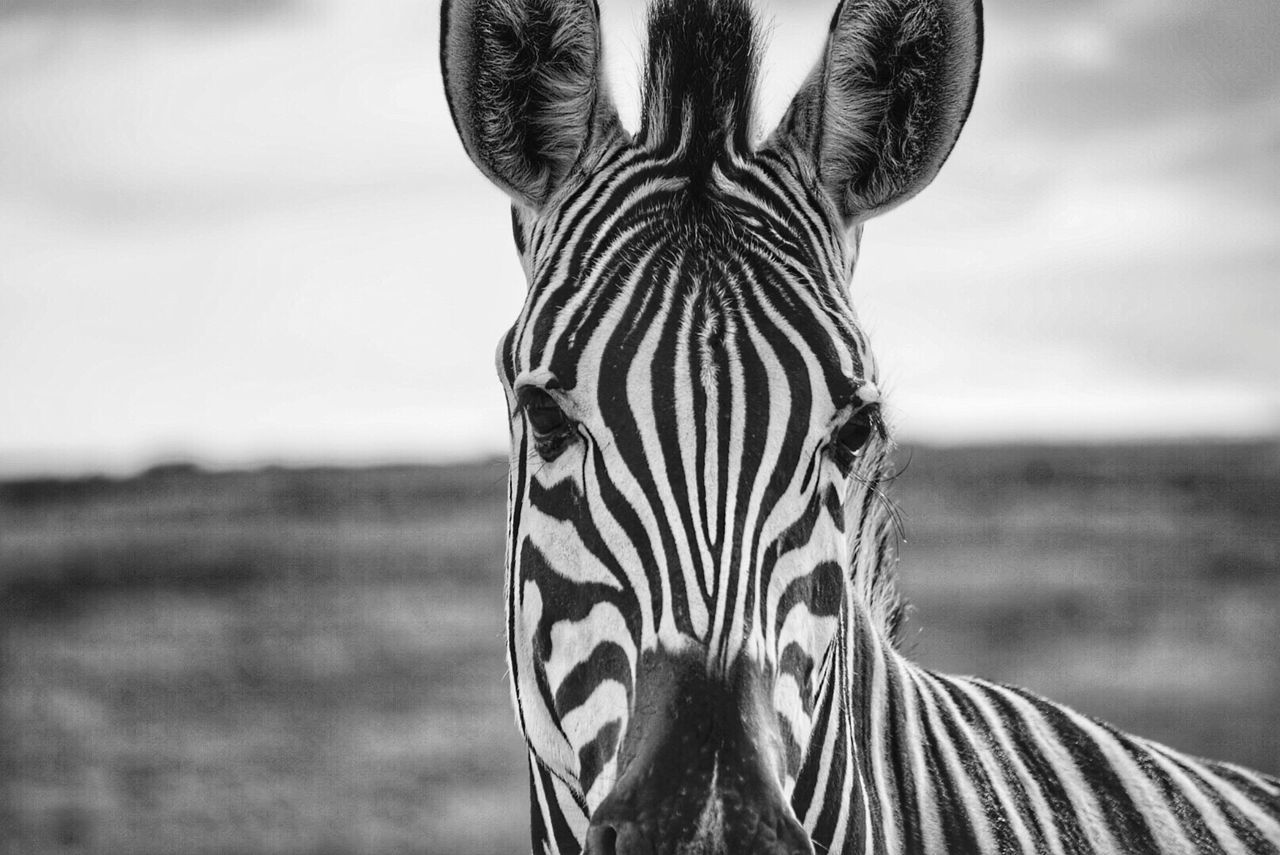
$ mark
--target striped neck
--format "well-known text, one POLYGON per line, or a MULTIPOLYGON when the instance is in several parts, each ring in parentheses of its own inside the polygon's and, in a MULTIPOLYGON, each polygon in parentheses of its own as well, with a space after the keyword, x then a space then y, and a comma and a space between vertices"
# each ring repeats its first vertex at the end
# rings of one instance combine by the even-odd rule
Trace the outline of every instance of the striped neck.
POLYGON ((854 605, 852 620, 843 621, 831 675, 825 675, 815 731, 792 801, 818 852, 947 855, 954 853, 1036 853, 1112 855, 1248 852, 1280 855, 1280 780, 1226 763, 1198 759, 1122 731, 1025 690, 977 679, 933 673, 910 661, 888 643, 878 625, 854 605))
POLYGON ((903 669, 915 670, 894 648, 881 622, 873 618, 868 604, 851 595, 846 598, 838 633, 822 677, 807 752, 791 797, 793 807, 816 844, 832 852, 895 852, 901 818, 894 814, 903 796, 896 751, 899 734, 894 732, 895 712, 901 709, 903 669))

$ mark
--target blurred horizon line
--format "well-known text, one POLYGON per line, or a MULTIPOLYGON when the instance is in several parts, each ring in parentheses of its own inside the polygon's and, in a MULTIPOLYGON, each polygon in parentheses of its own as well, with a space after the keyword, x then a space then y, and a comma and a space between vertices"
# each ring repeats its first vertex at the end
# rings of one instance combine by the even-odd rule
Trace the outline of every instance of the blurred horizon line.
MULTIPOLYGON (((195 452, 162 452, 103 458, 50 453, 0 451, 0 483, 34 480, 86 480, 100 478, 127 480, 167 471, 189 471, 201 474, 228 474, 280 470, 347 470, 356 471, 407 468, 443 468, 485 465, 505 461, 509 454, 503 449, 474 448, 468 449, 366 453, 220 455, 195 452)), ((1128 433, 1045 436, 964 436, 951 441, 933 436, 904 436, 895 440, 898 449, 988 450, 993 449, 1175 449, 1191 447, 1237 448, 1280 445, 1280 430, 1235 433, 1139 434, 1128 433)))

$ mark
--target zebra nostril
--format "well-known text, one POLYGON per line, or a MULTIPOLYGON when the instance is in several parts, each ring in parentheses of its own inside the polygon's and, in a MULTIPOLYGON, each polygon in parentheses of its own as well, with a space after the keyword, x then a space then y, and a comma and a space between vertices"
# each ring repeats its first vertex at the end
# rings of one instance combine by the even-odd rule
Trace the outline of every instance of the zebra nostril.
POLYGON ((617 839, 617 831, 611 826, 593 826, 588 831, 584 855, 617 855, 616 845, 617 839))
POLYGON ((628 821, 605 821, 591 824, 588 830, 583 855, 654 855, 654 849, 648 837, 636 823, 628 821))

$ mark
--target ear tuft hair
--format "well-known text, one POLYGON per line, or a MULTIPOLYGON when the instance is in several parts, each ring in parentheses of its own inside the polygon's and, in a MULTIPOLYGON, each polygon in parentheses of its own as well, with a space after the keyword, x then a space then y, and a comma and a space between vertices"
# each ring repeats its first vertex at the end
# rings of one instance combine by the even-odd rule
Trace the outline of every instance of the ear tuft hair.
POLYGON ((649 12, 648 47, 640 141, 645 145, 682 147, 681 158, 695 172, 708 169, 727 144, 744 151, 750 148, 759 48, 752 9, 746 0, 658 0, 649 12))
POLYGON ((851 222, 864 220, 907 200, 931 181, 955 145, 973 102, 981 56, 982 37, 980 0, 845 0, 833 18, 826 53, 794 101, 777 134, 795 140, 812 153, 820 175, 844 217, 851 222))
POLYGON ((616 115, 607 99, 601 96, 601 50, 598 12, 592 0, 446 0, 442 8, 441 58, 447 96, 454 123, 473 161, 494 181, 518 201, 536 207, 543 203, 605 128, 616 123, 616 115))

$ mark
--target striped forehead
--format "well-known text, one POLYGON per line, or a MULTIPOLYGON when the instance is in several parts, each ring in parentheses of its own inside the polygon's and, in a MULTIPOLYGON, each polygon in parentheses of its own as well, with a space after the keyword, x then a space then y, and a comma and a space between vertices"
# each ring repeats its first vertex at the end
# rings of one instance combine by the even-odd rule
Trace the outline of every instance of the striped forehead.
POLYGON ((711 354, 752 348, 764 341, 780 345, 802 343, 820 363, 829 383, 868 377, 870 357, 845 290, 852 259, 819 194, 790 173, 787 164, 773 157, 736 158, 716 167, 709 179, 694 186, 662 161, 629 153, 588 181, 547 216, 530 225, 527 250, 532 282, 521 317, 511 331, 505 361, 511 375, 549 372, 570 389, 584 360, 634 357, 646 331, 659 322, 674 330, 657 347, 695 347, 711 354))

